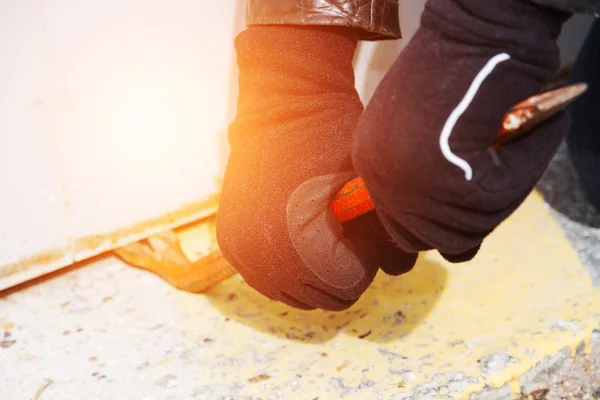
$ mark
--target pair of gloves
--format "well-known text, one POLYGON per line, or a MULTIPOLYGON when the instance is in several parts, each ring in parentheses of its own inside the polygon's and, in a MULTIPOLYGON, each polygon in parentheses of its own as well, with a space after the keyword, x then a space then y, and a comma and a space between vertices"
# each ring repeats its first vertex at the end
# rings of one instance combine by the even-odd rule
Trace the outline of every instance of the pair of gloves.
POLYGON ((428 0, 418 30, 395 61, 364 110, 354 85, 353 58, 357 44, 356 32, 342 27, 291 26, 256 26, 243 31, 235 40, 240 75, 237 115, 228 132, 231 151, 225 175, 217 220, 217 240, 224 255, 249 285, 267 297, 299 309, 345 310, 357 301, 371 283, 379 269, 393 276, 411 271, 421 251, 435 250, 451 262, 465 262, 475 257, 484 239, 521 204, 534 188, 563 139, 570 123, 567 114, 559 113, 529 134, 496 150, 501 164, 495 163, 488 150, 497 135, 504 114, 513 105, 540 91, 560 65, 556 39, 569 15, 522 0, 428 0), (342 225, 337 222, 328 207, 334 193, 355 176, 362 177, 375 204, 375 211, 342 225))

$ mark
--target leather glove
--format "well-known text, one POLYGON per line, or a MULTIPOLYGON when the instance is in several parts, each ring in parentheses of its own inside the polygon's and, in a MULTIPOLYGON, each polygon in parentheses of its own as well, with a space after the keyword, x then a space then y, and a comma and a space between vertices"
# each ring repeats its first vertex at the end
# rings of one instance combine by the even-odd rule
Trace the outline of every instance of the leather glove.
POLYGON ((223 254, 250 286, 270 298, 300 309, 344 310, 354 304, 371 283, 379 267, 394 275, 409 271, 416 259, 416 255, 403 252, 395 246, 374 214, 364 216, 341 226, 328 208, 333 196, 347 181, 355 177, 350 157, 351 135, 363 108, 355 88, 352 62, 357 42, 351 31, 335 28, 312 28, 277 26, 250 27, 239 35, 235 42, 240 76, 237 115, 229 130, 230 155, 226 169, 217 218, 217 239, 223 254))
POLYGON ((352 146, 352 155, 355 169, 364 180, 376 207, 376 212, 396 244, 409 253, 435 249, 451 262, 465 262, 476 255, 485 237, 513 212, 531 192, 545 170, 568 129, 569 118, 563 111, 527 135, 498 149, 499 165, 494 162, 489 150, 500 128, 503 115, 515 104, 542 90, 543 84, 553 76, 560 62, 556 40, 568 14, 535 5, 527 0, 428 0, 418 29, 377 88, 358 124, 352 146))

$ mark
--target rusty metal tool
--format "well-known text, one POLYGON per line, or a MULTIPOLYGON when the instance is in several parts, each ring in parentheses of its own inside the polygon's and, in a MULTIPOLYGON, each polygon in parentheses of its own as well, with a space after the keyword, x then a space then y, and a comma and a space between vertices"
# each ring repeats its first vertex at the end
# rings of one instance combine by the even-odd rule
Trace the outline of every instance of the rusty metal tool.
MULTIPOLYGON (((177 235, 171 230, 147 239, 147 244, 133 243, 116 250, 116 254, 131 265, 151 271, 179 289, 195 293, 205 292, 218 283, 237 274, 236 270, 228 263, 218 249, 195 261, 189 261, 181 249, 177 235)), ((587 87, 586 83, 579 83, 533 96, 514 106, 505 114, 496 140, 489 149, 495 155, 494 149, 516 139, 529 131, 534 127, 553 116, 586 91, 587 87)), ((339 222, 343 223, 372 211, 374 206, 363 180, 359 177, 346 183, 335 195, 330 205, 331 210, 339 222)))
POLYGON ((535 95, 513 106, 504 116, 501 127, 493 147, 497 148, 504 144, 514 140, 526 133, 539 124, 553 116, 563 109, 587 90, 587 84, 583 83, 577 83, 565 87, 535 95))

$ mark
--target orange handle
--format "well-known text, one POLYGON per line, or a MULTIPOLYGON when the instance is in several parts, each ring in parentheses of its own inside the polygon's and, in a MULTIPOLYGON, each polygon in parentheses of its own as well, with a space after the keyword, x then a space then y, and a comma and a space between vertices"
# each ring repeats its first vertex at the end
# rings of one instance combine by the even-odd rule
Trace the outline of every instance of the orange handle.
POLYGON ((332 211, 338 222, 343 223, 362 215, 366 214, 374 209, 374 205, 366 188, 364 181, 359 177, 358 177, 346 183, 336 194, 330 205, 332 211))

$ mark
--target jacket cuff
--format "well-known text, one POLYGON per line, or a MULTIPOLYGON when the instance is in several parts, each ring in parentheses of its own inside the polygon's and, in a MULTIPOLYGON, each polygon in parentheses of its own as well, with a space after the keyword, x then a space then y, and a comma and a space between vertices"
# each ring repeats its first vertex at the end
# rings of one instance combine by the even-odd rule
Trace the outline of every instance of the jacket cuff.
POLYGON ((246 21, 247 26, 266 25, 281 25, 330 26, 351 28, 357 32, 359 40, 372 41, 398 39, 402 37, 400 28, 398 2, 387 0, 350 0, 346 1, 320 0, 247 0, 246 21))

